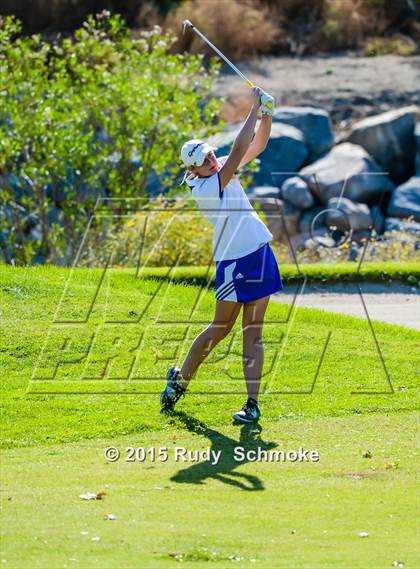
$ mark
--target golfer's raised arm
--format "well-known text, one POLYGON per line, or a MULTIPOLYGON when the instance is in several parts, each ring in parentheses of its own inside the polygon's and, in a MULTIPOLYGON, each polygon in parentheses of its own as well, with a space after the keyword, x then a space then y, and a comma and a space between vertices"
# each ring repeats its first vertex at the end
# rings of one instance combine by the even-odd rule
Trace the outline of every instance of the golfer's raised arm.
POLYGON ((267 144, 270 137, 272 122, 272 116, 267 114, 262 114, 261 121, 252 144, 253 144, 258 148, 260 152, 264 150, 267 144))
POLYGON ((272 123, 272 116, 267 114, 263 113, 260 124, 258 128, 254 138, 251 143, 247 151, 243 157, 241 161, 240 166, 242 166, 254 159, 265 150, 270 136, 272 123))
POLYGON ((257 86, 252 88, 253 105, 249 114, 242 128, 234 141, 231 151, 225 163, 219 173, 222 190, 226 186, 234 175, 239 166, 251 143, 254 133, 256 123, 258 116, 258 112, 260 105, 261 90, 257 86))

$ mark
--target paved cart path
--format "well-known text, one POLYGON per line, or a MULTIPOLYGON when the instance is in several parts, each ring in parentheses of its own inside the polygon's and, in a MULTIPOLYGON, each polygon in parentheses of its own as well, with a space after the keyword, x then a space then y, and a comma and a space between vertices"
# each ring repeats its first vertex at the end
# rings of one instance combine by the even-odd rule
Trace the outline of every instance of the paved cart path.
MULTIPOLYGON (((379 320, 420 330, 420 301, 418 290, 413 287, 398 284, 386 285, 374 283, 360 283, 360 288, 367 311, 371 320, 379 320)), ((360 295, 356 284, 348 283, 346 284, 327 284, 307 285, 302 294, 296 295, 299 291, 300 285, 286 285, 282 292, 272 297, 275 301, 292 304, 295 297, 297 306, 317 308, 334 312, 342 313, 361 318, 366 319, 366 315, 360 295)))

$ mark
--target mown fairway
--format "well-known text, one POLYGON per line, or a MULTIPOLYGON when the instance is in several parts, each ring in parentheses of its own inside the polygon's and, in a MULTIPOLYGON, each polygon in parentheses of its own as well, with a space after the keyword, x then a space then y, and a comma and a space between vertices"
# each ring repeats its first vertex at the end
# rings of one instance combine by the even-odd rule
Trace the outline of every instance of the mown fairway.
POLYGON ((70 279, 66 294, 57 308, 70 271, 50 268, 26 269, 2 268, 0 280, 2 385, 2 558, 5 567, 162 567, 189 566, 314 568, 390 567, 397 561, 416 568, 420 562, 417 542, 419 497, 416 482, 418 425, 415 395, 419 332, 375 322, 373 327, 383 360, 379 356, 368 322, 307 309, 292 313, 289 306, 270 304, 265 336, 267 344, 265 392, 261 399, 263 418, 258 428, 232 426, 230 416, 244 401, 244 384, 241 374, 240 322, 233 336, 218 346, 172 417, 159 414, 158 395, 168 363, 181 358, 193 336, 212 316, 213 292, 199 294, 199 288, 134 278, 130 272, 113 272, 100 283, 100 271, 77 270, 70 279), (321 455, 319 463, 234 462, 233 451, 238 444, 250 449, 317 449, 321 455), (174 462, 174 448, 221 450, 219 464, 174 462), (127 462, 127 447, 167 447, 168 461, 127 462), (104 449, 113 445, 122 452, 119 462, 107 462, 104 449), (78 496, 84 492, 106 491, 103 500, 82 501, 78 496), (113 513, 115 520, 103 519, 113 513))

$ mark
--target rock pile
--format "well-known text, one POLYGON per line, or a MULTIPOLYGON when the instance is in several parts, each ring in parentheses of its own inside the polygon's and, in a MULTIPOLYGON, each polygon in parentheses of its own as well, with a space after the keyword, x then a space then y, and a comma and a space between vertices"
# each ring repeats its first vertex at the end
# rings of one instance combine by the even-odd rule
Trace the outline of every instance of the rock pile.
MULTIPOLYGON (((410 106, 366 118, 354 124, 345 140, 336 141, 328 111, 312 107, 280 107, 275 110, 271 135, 266 148, 260 156, 260 170, 254 177, 254 184, 249 191, 251 200, 258 202, 266 215, 267 222, 276 239, 286 243, 290 241, 296 248, 304 248, 316 236, 337 241, 350 232, 352 240, 357 242, 370 235, 373 228, 377 234, 394 229, 399 229, 401 221, 411 217, 411 223, 405 223, 405 229, 420 233, 420 124, 419 120, 420 110, 417 106, 410 106)), ((228 129, 212 139, 211 143, 218 147, 217 155, 227 154, 241 125, 231 125, 228 129)))

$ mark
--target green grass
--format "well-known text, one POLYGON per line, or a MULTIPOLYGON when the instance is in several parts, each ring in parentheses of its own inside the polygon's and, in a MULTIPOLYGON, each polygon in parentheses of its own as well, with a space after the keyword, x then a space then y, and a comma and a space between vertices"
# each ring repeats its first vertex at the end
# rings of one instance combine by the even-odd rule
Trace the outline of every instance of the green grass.
MULTIPOLYGON (((199 289, 180 284, 138 279, 126 272, 113 271, 103 282, 87 322, 82 322, 89 310, 100 280, 101 271, 76 270, 70 280, 64 300, 56 315, 62 322, 52 322, 69 270, 53 268, 10 268, 2 272, 1 290, 3 335, 1 348, 3 356, 3 403, 9 422, 3 434, 3 445, 10 446, 62 442, 164 428, 155 396, 160 390, 169 362, 182 359, 192 339, 210 320, 214 303, 213 292, 204 292, 195 312, 191 315, 190 308, 198 298, 199 289), (66 337, 72 343, 67 351, 60 350, 66 337), (48 395, 68 391, 83 395, 48 395), (84 357, 94 334, 94 338, 88 358, 84 357), (101 395, 103 391, 119 393, 113 396, 101 395), (64 323, 81 319, 80 323, 64 323), (53 373, 60 361, 64 363, 53 373)), ((265 328, 266 356, 266 373, 263 384, 267 386, 265 415, 268 421, 282 416, 345 415, 379 411, 409 410, 414 408, 413 392, 418 358, 417 346, 420 335, 415 330, 374 322, 374 330, 394 393, 389 382, 367 321, 311 309, 292 310, 290 306, 270 303, 265 328), (318 376, 317 371, 330 333, 329 340, 318 376)), ((201 369, 190 391, 211 394, 186 397, 184 408, 191 413, 203 413, 216 426, 225 425, 230 415, 227 411, 240 403, 244 393, 241 365, 241 335, 239 321, 230 338, 221 343, 201 369)))
POLYGON ((395 561, 403 561, 408 568, 418 567, 418 545, 415 531, 418 527, 414 437, 417 417, 412 413, 334 418, 264 420, 261 434, 229 425, 215 431, 189 421, 187 429, 133 434, 129 436, 80 443, 4 451, 2 459, 3 511, 3 557, 14 568, 76 567, 91 568, 241 567, 320 568, 390 568, 395 561), (167 462, 128 463, 122 458, 118 463, 107 463, 102 452, 110 443, 122 450, 129 446, 166 446, 174 449, 173 434, 177 445, 193 449, 210 446, 223 450, 223 461, 218 465, 167 462), (235 465, 231 458, 233 445, 266 445, 272 442, 279 448, 292 449, 302 446, 320 451, 320 463, 274 463, 257 462, 235 465), (83 501, 78 497, 82 492, 106 491, 103 501, 83 501), (103 519, 109 512, 117 517, 113 522, 103 519), (362 455, 368 450, 374 455, 369 460, 362 455), (362 539, 357 534, 366 531, 370 535, 362 539))
POLYGON ((418 461, 415 441, 418 424, 416 395, 419 332, 378 322, 372 324, 393 388, 393 394, 366 321, 310 309, 291 310, 289 306, 270 302, 265 330, 267 392, 260 398, 263 415, 259 430, 232 426, 230 416, 244 400, 244 384, 241 374, 239 322, 231 345, 225 340, 198 373, 188 394, 172 417, 159 414, 158 395, 168 363, 181 358, 192 337, 212 317, 213 292, 204 292, 192 316, 190 308, 198 298, 199 288, 157 280, 136 279, 130 271, 110 271, 96 295, 102 271, 7 267, 1 269, 0 286, 2 413, 2 458, 1 463, 3 526, 1 559, 6 559, 5 567, 190 567, 378 568, 403 560, 405 567, 417 567, 420 560, 416 536, 419 499, 415 478, 418 461), (237 444, 247 448, 318 449, 321 457, 320 463, 236 463, 231 456, 237 444), (174 446, 222 450, 222 462, 214 467, 207 463, 175 463, 171 454, 174 446), (170 455, 168 462, 125 463, 126 446, 169 447, 170 455), (115 445, 123 454, 117 463, 106 462, 103 449, 115 445), (85 491, 106 491, 103 501, 81 501, 79 495, 85 491), (67 292, 58 311, 57 306, 69 276, 67 292), (103 518, 108 512, 118 517, 114 522, 103 518), (370 534, 366 539, 356 535, 364 530, 370 534), (83 357, 92 338, 89 357, 83 357), (369 449, 373 458, 362 457, 369 449))
MULTIPOLYGON (((359 263, 345 262, 338 263, 326 263, 300 264, 298 269, 295 264, 280 264, 281 274, 284 282, 302 282, 306 276, 309 282, 327 281, 332 282, 380 282, 385 283, 400 282, 418 286, 420 282, 420 265, 416 262, 365 262, 359 267, 359 263)), ((144 268, 142 274, 152 278, 171 279, 177 282, 183 282, 197 285, 206 284, 209 279, 213 282, 215 273, 213 267, 176 267, 171 271, 167 267, 144 268)))

